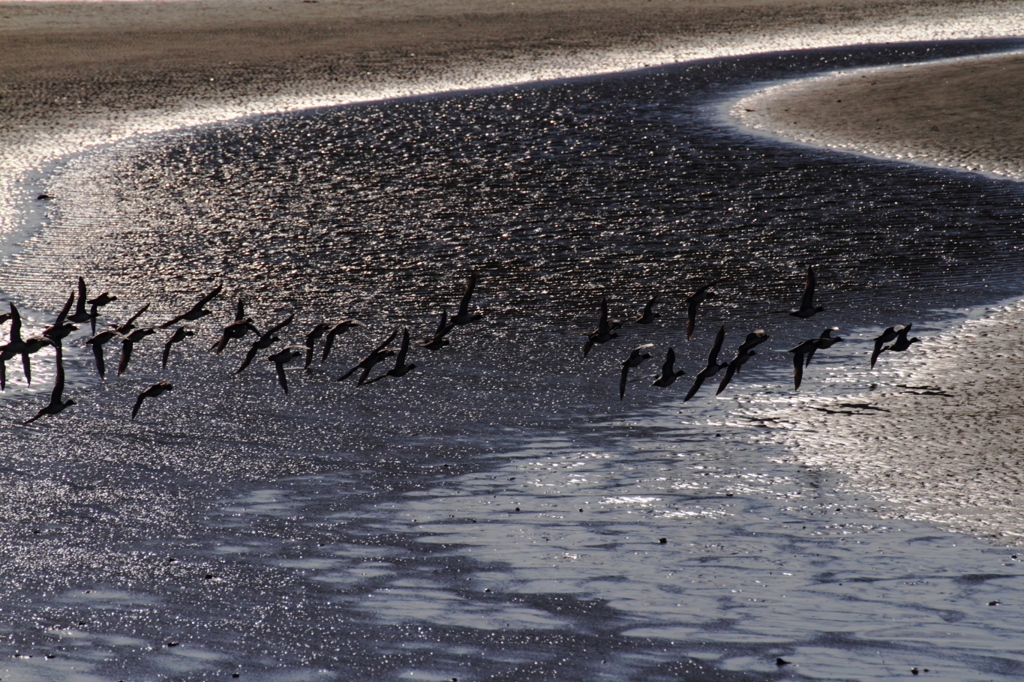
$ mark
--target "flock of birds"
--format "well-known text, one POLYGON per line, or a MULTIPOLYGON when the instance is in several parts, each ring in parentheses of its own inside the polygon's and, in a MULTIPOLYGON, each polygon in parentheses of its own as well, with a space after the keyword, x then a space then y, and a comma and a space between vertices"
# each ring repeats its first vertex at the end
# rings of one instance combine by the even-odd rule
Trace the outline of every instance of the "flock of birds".
MULTIPOLYGON (((54 346, 56 361, 55 380, 49 403, 23 424, 29 424, 46 415, 57 415, 76 402, 64 399, 65 378, 62 341, 78 328, 76 324, 90 323, 92 335, 84 343, 92 347, 98 376, 107 378, 103 345, 120 338, 121 352, 116 374, 121 375, 127 370, 135 344, 162 329, 175 328, 163 345, 162 367, 166 368, 172 347, 197 332, 181 323, 195 322, 212 313, 205 307, 222 292, 222 284, 203 296, 189 310, 158 326, 136 327, 135 321, 150 308, 148 302, 124 323, 96 333, 96 326, 100 308, 118 299, 107 292, 88 300, 84 278, 79 277, 77 293, 73 291, 52 325, 46 327, 40 335, 23 338, 21 316, 12 302, 9 313, 0 314, 0 325, 10 320, 9 343, 0 346, 0 390, 6 389, 6 362, 20 354, 26 383, 31 384, 31 355, 48 346, 54 346)), ((408 327, 403 329, 399 348, 390 347, 400 332, 397 328, 337 380, 341 382, 359 371, 358 386, 374 383, 388 377, 402 377, 416 367, 407 361, 411 341, 408 327), (373 368, 389 357, 394 357, 394 366, 371 379, 373 368)), ((319 323, 305 335, 305 344, 290 345, 268 356, 267 360, 274 363, 279 385, 288 394, 285 366, 303 356, 307 371, 313 361, 317 342, 323 339, 320 362, 325 363, 338 337, 354 327, 367 326, 355 319, 345 319, 335 324, 319 323)), ((716 394, 721 394, 748 360, 757 353, 753 349, 771 337, 761 329, 750 332, 729 362, 718 361, 725 335, 724 325, 717 333, 705 367, 696 374, 683 402, 693 398, 705 381, 725 370, 716 394)), ((235 375, 244 371, 254 359, 280 340, 278 334, 294 321, 294 312, 262 334, 245 314, 243 301, 238 301, 234 320, 224 327, 210 351, 221 354, 230 342, 253 333, 256 337, 235 375)), ((442 312, 436 331, 431 337, 414 341, 419 348, 436 351, 451 343, 447 337, 455 327, 479 321, 485 314, 471 306, 478 275, 474 268, 469 275, 457 313, 449 319, 447 311, 442 312)), ((830 326, 819 337, 803 341, 788 351, 792 354, 795 391, 800 387, 804 371, 816 351, 826 349, 843 339, 831 334, 838 329, 830 326)), ((891 326, 875 339, 871 362, 872 369, 882 351, 903 352, 920 339, 907 337, 912 324, 891 326)), ((594 346, 616 339, 623 322, 610 319, 607 300, 601 300, 598 328, 588 333, 582 351, 585 358, 594 346)), ((686 339, 692 339, 700 304, 714 296, 713 288, 725 279, 719 279, 704 285, 686 299, 687 312, 686 339)), ((813 268, 809 266, 800 307, 778 312, 806 319, 825 309, 814 304, 816 283, 813 268)), ((651 357, 652 343, 635 347, 622 363, 619 385, 620 400, 624 397, 630 371, 651 357)), ((686 372, 675 369, 675 351, 669 346, 660 372, 652 386, 669 387, 686 372)), ((144 401, 174 388, 171 383, 163 379, 138 394, 130 417, 134 421, 144 401)), ((653 310, 659 296, 655 295, 647 302, 641 315, 631 322, 650 325, 660 315, 653 310)))
MULTIPOLYGON (((715 395, 722 393, 747 361, 756 354, 755 347, 768 340, 770 336, 761 329, 750 332, 729 362, 720 362, 719 357, 725 337, 725 327, 722 326, 717 333, 704 368, 699 371, 685 397, 684 403, 694 397, 705 381, 725 370, 715 395)), ((802 382, 804 368, 809 365, 816 351, 826 349, 844 339, 831 334, 839 328, 827 327, 819 337, 803 341, 787 352, 792 353, 794 384, 794 390, 798 390, 802 382)), ((921 341, 917 337, 907 338, 913 324, 888 326, 875 340, 870 363, 873 369, 880 354, 886 351, 902 352, 908 350, 912 344, 921 341)), ((622 322, 609 319, 607 301, 603 300, 597 329, 590 333, 583 348, 583 355, 587 356, 594 345, 605 343, 617 337, 616 330, 622 327, 622 322)), ((775 312, 805 319, 825 310, 823 306, 816 306, 814 302, 816 283, 813 267, 808 267, 804 290, 799 307, 775 312)), ((705 300, 714 296, 713 287, 726 280, 720 279, 704 285, 686 299, 687 312, 686 331, 688 340, 692 339, 699 307, 705 300)), ((653 343, 635 347, 622 363, 619 386, 620 401, 624 397, 630 369, 637 367, 652 356, 645 350, 653 348, 653 343)), ((669 346, 659 374, 652 385, 667 388, 686 372, 675 369, 675 351, 669 346)), ((651 324, 658 315, 652 310, 658 299, 656 294, 646 304, 642 314, 632 321, 638 324, 651 324)))

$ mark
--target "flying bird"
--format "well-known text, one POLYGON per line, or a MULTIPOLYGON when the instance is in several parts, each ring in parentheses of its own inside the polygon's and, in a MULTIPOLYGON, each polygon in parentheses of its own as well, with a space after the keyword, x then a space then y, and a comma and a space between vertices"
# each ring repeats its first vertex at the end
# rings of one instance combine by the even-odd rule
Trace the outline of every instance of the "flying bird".
POLYGON ((659 294, 654 294, 650 300, 646 303, 640 316, 631 320, 637 324, 652 324, 660 315, 652 310, 657 301, 659 294))
POLYGON ((132 410, 131 420, 134 420, 143 402, 147 398, 153 398, 157 397, 163 393, 174 388, 170 382, 163 380, 151 386, 140 393, 132 410))
POLYGON ((908 339, 908 334, 912 327, 912 323, 909 323, 901 329, 898 332, 895 342, 890 345, 885 347, 883 351, 903 352, 908 350, 913 343, 921 342, 919 338, 915 337, 908 339))
POLYGON ((212 314, 210 310, 205 309, 206 305, 222 291, 223 284, 220 284, 210 292, 204 296, 188 311, 159 326, 164 329, 168 328, 182 321, 195 321, 207 315, 212 314))
POLYGON ((585 358, 595 344, 603 344, 619 336, 614 332, 622 326, 621 322, 609 319, 607 299, 602 299, 600 316, 597 329, 589 333, 587 340, 583 347, 583 355, 585 358))
POLYGON ((628 378, 629 369, 637 367, 644 361, 652 356, 648 353, 643 352, 649 348, 653 348, 654 344, 644 344, 633 349, 628 357, 622 363, 622 367, 620 375, 619 390, 620 400, 623 400, 628 378))
POLYGON ((300 345, 292 345, 270 356, 268 360, 274 363, 279 384, 287 395, 288 389, 284 365, 301 356, 306 352, 307 347, 300 345))
POLYGON ((122 343, 122 349, 118 366, 117 375, 121 376, 126 370, 130 360, 135 343, 140 341, 147 336, 154 334, 156 330, 152 327, 136 329, 130 332, 127 337, 124 337, 122 343))
POLYGON ((686 326, 687 340, 691 340, 694 333, 696 317, 701 303, 710 298, 714 298, 716 294, 710 290, 719 283, 727 280, 723 278, 715 280, 699 288, 684 301, 687 306, 687 319, 686 326))
POLYGON ((263 334, 253 343, 246 356, 241 366, 236 370, 235 374, 238 374, 245 370, 256 356, 260 350, 266 349, 279 340, 277 333, 282 329, 293 321, 295 315, 293 312, 290 316, 263 334))
POLYGON ((725 374, 722 379, 716 392, 717 395, 724 391, 731 381, 734 375, 739 373, 743 365, 756 353, 753 349, 766 341, 771 337, 761 329, 757 329, 747 334, 746 338, 737 350, 736 353, 726 368, 725 374))
POLYGON ((178 343, 195 334, 194 331, 185 327, 178 327, 167 340, 164 345, 162 357, 162 368, 166 368, 168 361, 171 348, 174 344, 178 343))
POLYGON ((365 327, 367 325, 357 320, 351 319, 347 319, 340 322, 331 329, 327 334, 324 343, 324 347, 322 352, 321 365, 326 361, 332 349, 336 337, 342 335, 355 326, 365 327))
POLYGON ((61 311, 52 325, 44 329, 43 334, 46 338, 50 339, 54 346, 60 346, 63 339, 78 329, 78 327, 65 321, 75 297, 73 291, 61 311))
POLYGON ((815 293, 816 282, 813 267, 809 266, 807 272, 805 287, 802 297, 800 307, 781 312, 785 312, 790 315, 801 318, 808 318, 826 309, 821 306, 815 306, 813 302, 815 293))
POLYGON ((60 345, 56 345, 56 377, 49 403, 38 411, 35 416, 23 422, 23 425, 27 425, 48 414, 58 414, 68 407, 77 404, 73 399, 63 401, 63 394, 65 386, 65 372, 62 360, 62 349, 60 345))
POLYGON ((891 326, 885 329, 882 334, 874 339, 874 345, 871 357, 870 364, 872 370, 875 365, 878 357, 883 351, 883 345, 891 342, 897 338, 899 331, 903 329, 902 325, 891 326))
POLYGON ((135 327, 135 321, 144 313, 148 310, 150 304, 146 303, 133 315, 123 324, 116 328, 117 333, 123 336, 128 335, 135 327))
POLYGON ((416 364, 406 363, 406 359, 409 348, 409 332, 407 327, 403 331, 403 339, 398 353, 395 357, 395 366, 376 378, 369 381, 367 383, 373 383, 382 379, 388 376, 395 377, 401 377, 416 368, 416 364))
POLYGON ((330 329, 331 325, 321 322, 314 326, 312 330, 306 335, 305 343, 307 350, 305 359, 304 368, 308 370, 311 364, 313 358, 315 345, 318 340, 330 329))
POLYGON ((452 324, 457 325, 465 325, 483 318, 483 313, 478 311, 474 312, 470 312, 469 305, 477 283, 477 270, 473 269, 470 274, 465 288, 465 292, 461 301, 458 312, 452 319, 452 324))
POLYGON ((802 381, 804 362, 804 358, 807 353, 816 350, 819 339, 810 339, 802 342, 787 352, 793 353, 793 373, 795 390, 799 390, 802 381))
POLYGON ((99 308, 109 304, 114 301, 118 300, 116 296, 111 296, 108 292, 104 292, 99 296, 93 299, 88 300, 87 303, 90 304, 90 319, 92 334, 95 335, 96 322, 99 308))
POLYGON ((356 386, 362 386, 366 381, 368 376, 374 365, 382 360, 395 354, 395 350, 387 347, 394 339, 398 333, 397 327, 388 337, 363 358, 351 369, 339 378, 338 381, 343 381, 353 374, 357 369, 363 369, 356 386))
POLYGON ((245 318, 244 313, 244 303, 242 299, 239 299, 236 309, 236 316, 233 322, 223 328, 221 336, 218 341, 211 349, 215 351, 218 355, 222 352, 230 340, 243 338, 250 331, 259 337, 261 335, 257 328, 252 324, 252 318, 245 318))
POLYGON ((87 301, 86 285, 83 277, 78 277, 78 295, 76 305, 75 313, 66 319, 71 322, 82 323, 90 321, 91 317, 85 306, 87 301))
POLYGON ((98 333, 89 339, 84 343, 92 346, 97 370, 101 378, 105 380, 105 364, 103 352, 103 345, 120 335, 116 330, 112 329, 98 333))
POLYGON ((725 329, 724 324, 717 333, 711 349, 708 356, 707 364, 695 377, 694 381, 684 399, 685 402, 692 398, 700 388, 704 380, 716 375, 720 370, 728 367, 730 363, 719 363, 718 356, 724 341, 725 329))
POLYGON ((668 348, 665 360, 662 366, 660 374, 652 385, 662 387, 667 387, 672 385, 678 377, 685 374, 684 370, 674 371, 675 354, 673 348, 668 348))
POLYGON ((815 351, 829 348, 836 343, 844 340, 840 337, 835 337, 831 336, 831 331, 837 331, 839 327, 830 327, 825 329, 816 341, 815 345, 812 349, 805 353, 805 367, 809 365, 813 356, 815 351))
POLYGON ((428 339, 421 339, 416 341, 417 345, 428 350, 439 350, 444 346, 449 345, 450 341, 446 337, 454 328, 454 323, 448 324, 447 311, 443 311, 437 328, 433 336, 428 339))

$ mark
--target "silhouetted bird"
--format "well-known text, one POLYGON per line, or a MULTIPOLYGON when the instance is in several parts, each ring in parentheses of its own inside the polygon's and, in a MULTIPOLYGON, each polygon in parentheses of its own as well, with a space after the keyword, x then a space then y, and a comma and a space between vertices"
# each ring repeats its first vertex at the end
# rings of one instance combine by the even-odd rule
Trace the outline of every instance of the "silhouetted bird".
POLYGON ((103 346, 114 338, 120 336, 116 330, 112 329, 97 334, 89 339, 85 343, 92 346, 97 370, 101 378, 105 380, 105 366, 103 346))
POLYGON ((151 386, 143 391, 138 397, 132 411, 131 420, 134 420, 143 402, 147 398, 153 398, 157 397, 163 393, 174 388, 170 382, 163 380, 151 386))
POLYGON ((338 381, 343 381, 353 374, 357 369, 363 369, 356 386, 362 386, 366 381, 368 376, 374 365, 382 360, 395 354, 395 349, 386 348, 398 334, 398 328, 395 331, 363 358, 351 369, 339 378, 338 381))
POLYGON ((77 403, 71 399, 63 401, 63 393, 65 386, 65 372, 62 359, 62 346, 56 345, 56 377, 49 403, 37 412, 35 416, 22 423, 25 425, 29 424, 47 414, 58 414, 68 407, 77 403))
POLYGON ((686 324, 687 340, 691 340, 694 333, 696 317, 701 303, 710 298, 714 298, 716 296, 710 289, 719 283, 727 280, 723 278, 711 282, 699 288, 690 296, 686 299, 685 303, 687 306, 687 320, 686 324))
POLYGON ((150 304, 146 303, 133 315, 123 324, 117 327, 116 330, 121 336, 127 336, 135 327, 135 321, 144 313, 148 310, 150 304))
POLYGON ((72 293, 52 325, 44 329, 43 334, 46 338, 50 339, 54 346, 60 346, 63 339, 78 329, 78 327, 65 321, 75 297, 74 292, 72 293))
POLYGON ((875 365, 878 357, 883 351, 883 345, 896 339, 899 331, 903 329, 902 325, 891 326, 885 329, 882 334, 874 339, 874 346, 870 361, 870 365, 872 369, 875 365))
POLYGON ((174 344, 178 343, 195 334, 194 331, 185 327, 178 327, 167 340, 164 345, 162 357, 162 368, 166 368, 168 361, 171 348, 174 344))
POLYGON ((660 374, 652 385, 662 387, 667 387, 672 385, 678 377, 685 374, 684 370, 674 371, 675 354, 673 349, 669 348, 666 354, 666 358, 662 366, 660 374))
POLYGON ((401 377, 416 368, 416 364, 406 363, 406 359, 409 347, 409 332, 407 327, 403 331, 403 339, 399 350, 395 358, 395 363, 394 367, 388 370, 383 374, 367 382, 372 383, 389 376, 394 377, 401 377))
POLYGON ((659 294, 655 294, 645 305, 643 310, 640 316, 631 320, 637 324, 652 324, 660 315, 652 310, 657 301, 659 294))
POLYGON ((644 360, 649 359, 652 355, 642 352, 650 348, 653 348, 654 344, 644 344, 633 349, 630 354, 622 363, 622 367, 620 375, 619 390, 620 400, 623 399, 628 378, 628 373, 631 368, 638 367, 644 360))
POLYGON ((816 282, 813 267, 809 266, 807 272, 805 286, 801 302, 800 307, 786 311, 780 311, 799 318, 808 318, 817 313, 826 310, 821 306, 815 306, 813 302, 816 286, 816 282))
POLYGON ((614 331, 622 327, 621 322, 609 319, 608 305, 606 299, 602 299, 601 303, 599 323, 597 329, 588 334, 588 338, 583 347, 583 354, 585 358, 595 344, 603 344, 619 336, 614 331))
POLYGON ((155 329, 150 327, 136 329, 130 332, 123 340, 117 375, 120 376, 125 372, 130 361, 133 349, 135 344, 144 338, 155 333, 155 329))
POLYGON ((322 350, 321 365, 326 361, 332 349, 336 337, 342 335, 355 326, 365 327, 367 325, 357 320, 351 319, 347 319, 340 322, 331 329, 327 334, 325 338, 323 352, 322 350))
POLYGON ((724 341, 725 332, 725 328, 723 325, 716 335, 714 342, 708 356, 707 364, 695 377, 694 381, 684 399, 685 402, 692 398, 700 388, 704 380, 716 375, 720 370, 728 367, 730 363, 718 363, 718 356, 724 341))
POLYGON ((908 339, 908 334, 912 327, 912 323, 909 323, 898 331, 895 342, 890 345, 885 347, 883 351, 903 352, 908 350, 913 343, 921 342, 919 338, 915 337, 908 339))
POLYGON ((809 365, 813 356, 815 351, 829 348, 836 343, 844 340, 840 337, 835 337, 831 336, 831 331, 837 331, 839 327, 829 327, 824 330, 817 340, 815 347, 805 353, 805 367, 809 365))
POLYGON ((470 312, 469 305, 477 283, 477 270, 473 268, 467 281, 464 294, 457 313, 452 319, 452 324, 457 325, 465 325, 483 318, 483 313, 478 311, 474 312, 470 312))
POLYGON ((223 284, 219 284, 217 287, 203 297, 188 311, 161 325, 161 328, 168 328, 182 321, 195 321, 212 313, 204 307, 222 291, 223 284))
POLYGON ((816 350, 819 339, 810 339, 802 342, 787 352, 793 353, 793 362, 794 390, 799 390, 802 380, 805 354, 816 350))
POLYGON ((306 352, 306 347, 301 345, 289 346, 267 358, 275 364, 276 372, 279 384, 287 395, 288 389, 284 365, 301 356, 306 352))
POLYGON ((308 370, 313 359, 315 344, 330 328, 329 324, 321 322, 314 326, 312 330, 306 335, 305 344, 308 349, 306 353, 304 368, 308 370))
POLYGON ((108 292, 104 292, 99 296, 86 302, 90 304, 90 319, 92 334, 95 335, 96 322, 99 308, 109 304, 114 301, 118 300, 116 296, 111 296, 108 292))
POLYGON ((85 306, 87 302, 86 284, 83 277, 78 277, 78 295, 75 308, 75 313, 66 319, 71 322, 82 323, 90 321, 91 317, 85 306))
POLYGON ((250 331, 259 336, 261 335, 257 328, 252 324, 252 318, 244 318, 244 303, 242 299, 239 299, 236 309, 236 316, 234 321, 223 328, 221 336, 218 341, 211 349, 215 351, 218 355, 222 352, 230 340, 243 338, 250 331))
POLYGON ((443 311, 437 328, 433 337, 426 339, 421 339, 416 341, 417 345, 428 350, 438 350, 447 345, 451 342, 446 337, 454 328, 454 323, 449 324, 447 321, 447 311, 443 311))
POLYGON ((236 370, 235 374, 238 374, 245 370, 261 349, 266 349, 279 340, 277 333, 282 329, 293 321, 295 315, 293 312, 290 316, 263 334, 253 343, 244 360, 241 366, 236 370))

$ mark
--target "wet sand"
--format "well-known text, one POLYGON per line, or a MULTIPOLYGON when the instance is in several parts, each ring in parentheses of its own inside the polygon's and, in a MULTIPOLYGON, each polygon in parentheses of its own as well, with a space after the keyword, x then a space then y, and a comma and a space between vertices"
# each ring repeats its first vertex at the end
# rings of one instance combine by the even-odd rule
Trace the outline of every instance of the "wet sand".
MULTIPOLYGON (((840 469, 859 487, 891 502, 894 515, 928 520, 965 531, 1019 544, 1024 533, 1017 511, 1024 502, 1024 483, 1019 472, 1022 443, 1021 402, 1024 386, 1019 368, 1024 360, 1020 340, 1024 332, 1024 307, 1017 301, 990 308, 946 333, 925 339, 904 358, 881 357, 880 368, 889 362, 900 367, 897 377, 854 399, 823 400, 782 419, 797 419, 802 425, 797 433, 778 433, 776 440, 789 444, 804 463, 840 469)), ((732 114, 752 127, 811 144, 1024 180, 1024 55, 1018 52, 908 66, 858 70, 771 87, 735 103, 732 114)))
POLYGON ((899 67, 865 69, 825 76, 763 90, 737 103, 733 111, 743 122, 755 128, 812 144, 841 148, 885 158, 902 159, 1024 180, 1024 55, 1018 52, 899 67))

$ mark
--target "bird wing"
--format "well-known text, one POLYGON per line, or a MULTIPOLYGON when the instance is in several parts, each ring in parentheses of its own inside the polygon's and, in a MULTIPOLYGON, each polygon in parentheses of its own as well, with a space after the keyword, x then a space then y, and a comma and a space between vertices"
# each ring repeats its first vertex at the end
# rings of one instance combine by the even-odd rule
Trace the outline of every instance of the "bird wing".
POLYGON ((94 343, 93 345, 93 352, 98 372, 102 379, 105 379, 105 364, 102 344, 94 343))
POLYGON ((11 343, 19 344, 23 343, 21 332, 22 323, 20 314, 14 304, 10 304, 11 315, 10 340, 11 343))
POLYGON ((597 334, 606 334, 610 332, 609 318, 607 301, 606 299, 602 299, 600 310, 600 316, 598 326, 597 334))
POLYGON ((595 334, 591 334, 588 338, 583 347, 583 356, 586 357, 592 348, 595 342, 594 339, 595 334))
POLYGON ((803 352, 791 351, 793 354, 793 373, 795 386, 794 390, 798 390, 802 381, 803 367, 803 352))
POLYGON ((122 350, 119 362, 117 373, 118 376, 122 375, 127 368, 132 352, 134 342, 128 339, 125 339, 122 344, 122 350))
POLYGON ((295 316, 294 311, 289 317, 272 328, 267 332, 268 336, 276 333, 292 322, 295 316))
POLYGON ((471 272, 466 285, 464 295, 460 303, 459 311, 459 315, 463 316, 467 315, 469 306, 477 281, 477 272, 475 268, 471 272))
POLYGON ((698 311, 699 301, 692 295, 687 302, 687 312, 686 331, 688 340, 692 339, 695 327, 695 319, 698 311))
POLYGON ((86 285, 83 277, 78 277, 78 298, 76 304, 76 308, 75 317, 83 316, 82 317, 89 315, 85 307, 87 298, 86 289, 86 285))
POLYGON ((283 362, 275 362, 276 371, 278 380, 278 382, 286 394, 288 394, 288 389, 285 371, 283 362))
POLYGON ((258 344, 254 343, 249 350, 241 366, 236 370, 235 374, 239 374, 246 369, 259 352, 260 348, 258 344))
POLYGON ((725 327, 723 325, 716 335, 715 340, 708 356, 708 366, 714 366, 718 364, 718 356, 724 341, 725 333, 725 327))
POLYGON ((50 405, 63 405, 62 397, 65 385, 65 372, 63 364, 62 351, 62 347, 56 346, 56 375, 53 390, 52 389, 50 405))
POLYGON ((728 386, 739 367, 739 363, 735 361, 730 362, 716 392, 717 395, 724 391, 727 386, 728 386))
POLYGON ((695 378, 695 379, 689 390, 684 398, 684 402, 685 402, 692 398, 697 392, 703 383, 704 379, 699 373, 695 378))
POLYGON ((809 266, 806 281, 805 288, 802 299, 801 308, 813 308, 813 300, 816 283, 813 267, 809 266))
POLYGON ((72 292, 68 299, 52 326, 55 328, 61 326, 65 321, 75 298, 74 292, 72 292))
POLYGON ((397 327, 385 340, 376 347, 371 355, 373 355, 382 351, 392 342, 397 335, 399 330, 397 327))
POLYGON ((403 332, 403 337, 400 349, 396 357, 396 369, 400 369, 406 365, 406 357, 409 347, 410 337, 408 328, 405 328, 403 332))
POLYGON ((215 297, 222 291, 223 283, 221 283, 210 292, 203 297, 200 301, 193 306, 192 311, 198 312, 215 297))
POLYGON ((628 375, 629 369, 629 364, 626 362, 624 362, 622 368, 620 376, 619 389, 620 400, 623 399, 627 382, 628 375))
POLYGON ((31 383, 31 364, 30 357, 28 353, 22 353, 22 361, 24 374, 25 374, 26 382, 29 386, 31 383))
POLYGON ((131 419, 134 420, 144 400, 147 396, 147 391, 142 392, 137 398, 132 411, 131 419))

